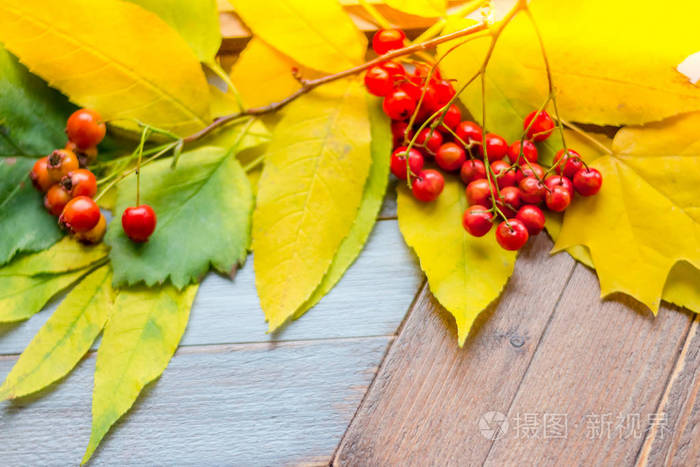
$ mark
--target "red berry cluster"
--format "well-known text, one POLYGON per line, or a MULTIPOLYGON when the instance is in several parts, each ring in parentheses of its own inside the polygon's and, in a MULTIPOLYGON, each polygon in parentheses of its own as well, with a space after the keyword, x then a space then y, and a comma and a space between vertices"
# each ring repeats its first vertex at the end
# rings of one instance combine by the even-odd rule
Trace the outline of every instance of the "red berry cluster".
POLYGON ((59 217, 59 224, 73 234, 79 240, 85 243, 94 244, 102 241, 106 228, 106 220, 93 198, 97 192, 97 181, 95 175, 85 167, 96 160, 98 152, 97 146, 105 136, 106 128, 97 112, 87 109, 80 109, 73 113, 67 121, 66 132, 69 140, 64 149, 54 150, 51 154, 36 161, 30 173, 30 177, 35 188, 44 194, 44 206, 53 215, 59 217))

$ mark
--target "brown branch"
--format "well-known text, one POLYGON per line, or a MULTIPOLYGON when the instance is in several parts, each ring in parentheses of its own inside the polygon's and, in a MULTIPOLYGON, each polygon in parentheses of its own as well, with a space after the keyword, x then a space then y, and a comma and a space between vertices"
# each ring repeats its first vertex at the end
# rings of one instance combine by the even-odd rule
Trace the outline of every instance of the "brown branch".
POLYGON ((389 52, 365 63, 340 72, 312 80, 301 80, 302 87, 282 100, 264 106, 251 108, 219 118, 201 130, 182 139, 184 143, 194 142, 204 137, 214 130, 242 117, 249 116, 255 116, 273 112, 279 109, 319 86, 333 81, 357 74, 371 67, 392 59, 433 48, 440 44, 459 38, 487 30, 489 26, 485 23, 481 23, 474 26, 460 30, 419 43, 389 52))

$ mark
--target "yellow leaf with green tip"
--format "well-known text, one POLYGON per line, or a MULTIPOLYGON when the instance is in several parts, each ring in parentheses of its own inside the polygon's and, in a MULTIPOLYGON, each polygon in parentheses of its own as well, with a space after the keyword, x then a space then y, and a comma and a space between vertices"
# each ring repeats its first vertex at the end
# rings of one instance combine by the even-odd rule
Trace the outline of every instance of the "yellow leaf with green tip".
POLYGON ((49 248, 43 251, 23 256, 15 260, 8 265, 0 269, 0 277, 17 275, 22 276, 32 276, 42 274, 55 274, 78 270, 95 263, 106 257, 109 251, 108 247, 102 243, 95 245, 85 245, 71 237, 66 236, 49 248))
POLYGON ((309 298, 326 274, 341 243, 348 234, 357 215, 371 163, 370 146, 370 130, 363 86, 357 80, 342 80, 319 88, 291 103, 275 130, 267 152, 263 173, 259 182, 256 208, 253 218, 253 248, 257 290, 270 330, 275 330, 294 314, 309 298))
POLYGON ((462 346, 477 316, 498 297, 513 271, 516 258, 515 252, 505 250, 498 245, 493 232, 479 238, 469 235, 461 226, 461 218, 467 206, 463 184, 457 179, 447 176, 444 189, 440 197, 432 203, 424 203, 416 200, 403 183, 398 188, 397 210, 400 229, 407 244, 414 250, 427 277, 430 290, 440 303, 455 317, 458 330, 458 344, 462 346))
POLYGON ((39 391, 68 374, 90 348, 104 326, 112 307, 114 292, 111 287, 111 275, 109 266, 102 266, 86 277, 70 292, 26 348, 0 388, 0 400, 21 397, 39 391))
POLYGON ((118 125, 135 128, 134 119, 185 136, 199 129, 209 122, 209 104, 207 84, 198 59, 185 40, 158 16, 134 4, 116 0, 63 0, 59 2, 48 2, 41 0, 0 0, 0 41, 33 72, 64 93, 76 104, 98 110, 104 118, 118 125))
POLYGON ((115 422, 131 408, 144 386, 158 378, 165 369, 177 348, 187 325, 189 314, 198 286, 193 284, 180 292, 171 285, 153 289, 135 288, 120 291, 105 329, 97 356, 92 408, 92 434, 83 461, 88 461, 101 441, 115 422))

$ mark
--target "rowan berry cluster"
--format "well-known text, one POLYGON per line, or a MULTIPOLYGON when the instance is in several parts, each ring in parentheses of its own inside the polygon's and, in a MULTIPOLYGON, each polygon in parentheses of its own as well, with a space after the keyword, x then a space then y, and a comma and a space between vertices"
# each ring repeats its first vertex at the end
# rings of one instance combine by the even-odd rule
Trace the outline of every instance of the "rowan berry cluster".
MULTIPOLYGON (((398 61, 387 61, 368 69, 364 77, 366 89, 372 94, 383 98, 383 110, 391 118, 394 147, 391 157, 391 172, 400 180, 409 180, 415 198, 424 202, 431 202, 438 198, 444 187, 443 173, 458 173, 465 185, 468 207, 461 221, 467 232, 478 237, 485 235, 497 221, 496 240, 506 250, 519 250, 531 236, 543 230, 545 217, 540 206, 545 205, 550 211, 561 212, 567 208, 576 192, 584 197, 598 193, 603 179, 599 171, 587 167, 577 152, 571 149, 558 151, 552 168, 546 169, 538 164, 538 150, 535 143, 548 139, 556 124, 546 111, 533 111, 525 119, 523 137, 509 145, 503 137, 493 133, 485 133, 479 125, 470 121, 462 121, 461 109, 452 103, 456 91, 450 81, 443 79, 438 69, 422 63, 412 63, 413 71, 409 72, 398 61), (441 171, 424 167, 430 158, 441 171)), ((405 34, 399 30, 379 30, 373 38, 373 49, 380 55, 404 46, 405 34)))

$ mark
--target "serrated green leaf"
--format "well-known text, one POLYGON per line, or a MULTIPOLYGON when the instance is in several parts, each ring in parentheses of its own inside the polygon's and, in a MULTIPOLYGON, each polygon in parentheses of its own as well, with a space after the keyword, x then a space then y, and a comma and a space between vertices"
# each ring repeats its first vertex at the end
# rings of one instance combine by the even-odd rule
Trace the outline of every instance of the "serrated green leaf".
POLYGON ((492 232, 479 238, 470 235, 461 227, 461 218, 467 206, 463 185, 459 179, 448 178, 441 196, 433 203, 424 203, 416 200, 403 183, 398 188, 398 214, 399 226, 407 244, 414 249, 420 261, 421 268, 426 274, 431 291, 437 299, 456 319, 459 345, 463 345, 474 321, 481 312, 499 296, 514 268, 516 253, 502 249, 498 244, 492 232))
POLYGON ((0 277, 0 323, 15 322, 25 320, 41 310, 46 303, 54 296, 74 283, 89 271, 85 268, 64 274, 46 274, 35 276, 6 276, 0 277))
POLYGON ((82 463, 87 462, 112 425, 131 408, 144 386, 158 378, 165 369, 177 348, 188 322, 189 314, 198 286, 193 284, 180 292, 170 285, 156 289, 138 288, 121 291, 117 297, 110 317, 105 328, 103 337, 97 356, 92 408, 92 433, 82 463))
POLYGON ((19 252, 28 252, 41 250, 50 246, 60 239, 62 235, 55 219, 44 208, 41 194, 34 190, 28 176, 35 160, 21 157, 15 158, 0 158, 0 266, 8 262, 19 252))
MULTIPOLYGON (((112 249, 110 255, 112 262, 115 286, 130 285, 142 282, 148 285, 164 283, 168 278, 179 289, 202 277, 209 269, 210 265, 222 273, 229 273, 232 267, 245 259, 250 241, 250 216, 253 200, 248 179, 233 154, 220 148, 205 147, 182 154, 176 169, 171 168, 171 159, 160 160, 142 169, 141 180, 141 201, 152 206, 158 217, 157 229, 148 242, 141 244, 134 243, 127 238, 119 222, 111 222, 105 240, 112 249)), ((128 177, 118 188, 115 219, 120 219, 126 207, 135 205, 136 177, 128 177)))
POLYGON ((388 181, 390 154, 392 147, 392 138, 390 121, 381 109, 381 101, 375 98, 368 98, 368 109, 371 128, 371 148, 372 162, 358 214, 348 235, 341 244, 325 276, 315 291, 307 301, 293 316, 296 320, 317 303, 333 288, 360 253, 372 230, 384 198, 388 181))
POLYGON ((253 244, 257 291, 271 331, 278 328, 308 300, 327 272, 340 245, 349 232, 356 217, 371 164, 369 127, 364 89, 357 80, 342 80, 318 88, 289 105, 275 130, 266 155, 264 169, 260 181, 253 226, 253 244))
POLYGON ((65 96, 50 88, 44 81, 32 74, 12 55, 0 45, 0 156, 31 155, 47 154, 54 149, 65 145, 66 137, 64 133, 66 118, 74 109, 65 96))
POLYGON ((42 274, 54 274, 72 271, 84 268, 106 257, 109 251, 106 245, 102 243, 95 245, 85 245, 70 237, 66 236, 48 249, 40 252, 27 255, 17 259, 8 265, 0 269, 0 276, 10 276, 14 275, 31 276, 42 274))
POLYGON ((71 291, 29 344, 14 366, 0 389, 0 400, 21 397, 38 391, 66 376, 86 353, 101 331, 110 313, 115 293, 111 287, 111 275, 109 266, 102 266, 90 274, 71 291))
POLYGON ((181 35, 192 49, 201 62, 213 62, 221 42, 221 35, 216 0, 126 0, 141 6, 156 14, 181 35))

